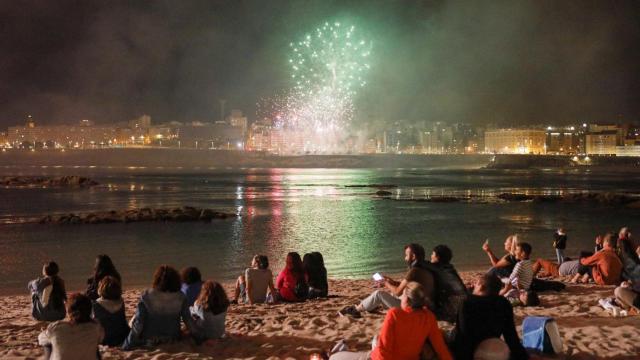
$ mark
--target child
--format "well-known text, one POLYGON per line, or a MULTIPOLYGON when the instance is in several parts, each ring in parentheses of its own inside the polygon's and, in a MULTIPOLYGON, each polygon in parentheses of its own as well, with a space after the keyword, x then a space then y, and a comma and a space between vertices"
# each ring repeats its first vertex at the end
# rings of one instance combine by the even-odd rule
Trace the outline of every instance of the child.
POLYGON ((122 297, 122 291, 120 281, 116 278, 112 276, 105 276, 99 283, 97 290, 99 298, 93 302, 93 309, 94 319, 98 321, 104 329, 105 335, 102 344, 109 346, 118 346, 122 344, 127 336, 130 329, 126 320, 124 303, 122 297))
POLYGON ((186 296, 187 300, 189 306, 192 306, 198 297, 201 290, 202 282, 201 277, 201 273, 197 267, 186 267, 181 272, 181 292, 186 296))
POLYGON ((191 314, 195 321, 195 328, 197 333, 193 335, 199 340, 218 339, 224 337, 225 333, 225 329, 226 313, 230 303, 226 294, 223 288, 219 283, 209 280, 203 283, 201 291, 198 298, 190 309, 191 314))
POLYGON ((511 297, 518 297, 518 290, 529 290, 530 287, 533 280, 533 271, 532 264, 530 260, 530 256, 532 251, 532 248, 530 244, 524 242, 516 245, 515 256, 519 260, 514 268, 504 288, 500 291, 500 295, 511 297))
POLYGON ((28 287, 32 295, 32 315, 36 320, 43 321, 53 321, 65 319, 66 313, 65 307, 66 295, 64 281, 58 276, 59 270, 57 263, 51 261, 44 264, 42 274, 45 276, 29 282, 28 287))
POLYGON ((567 236, 563 228, 559 228, 554 235, 554 239, 553 246, 555 249, 557 257, 558 265, 562 264, 564 261, 564 251, 566 248, 567 236))

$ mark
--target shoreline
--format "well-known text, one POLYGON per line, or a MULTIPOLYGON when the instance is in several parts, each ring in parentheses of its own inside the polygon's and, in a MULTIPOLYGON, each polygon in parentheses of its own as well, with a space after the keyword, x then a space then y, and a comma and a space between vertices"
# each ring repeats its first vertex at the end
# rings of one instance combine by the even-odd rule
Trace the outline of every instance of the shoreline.
MULTIPOLYGON (((256 359, 308 359, 309 353, 329 349, 337 340, 345 339, 351 350, 367 350, 372 338, 379 331, 385 312, 367 313, 360 319, 338 316, 336 311, 344 306, 354 304, 373 291, 371 279, 341 279, 329 278, 330 298, 293 304, 259 305, 231 305, 227 315, 227 330, 230 336, 210 346, 198 346, 187 340, 149 350, 138 349, 131 352, 124 352, 115 348, 102 348, 103 358, 124 359, 140 358, 144 359, 223 358, 256 359)), ((640 345, 636 340, 640 335, 640 316, 631 316, 624 318, 615 318, 596 304, 598 299, 612 295, 614 286, 568 285, 566 290, 559 292, 545 292, 540 294, 542 307, 515 307, 514 313, 521 337, 521 321, 527 315, 550 316, 556 318, 564 344, 566 359, 636 359, 640 353, 640 345)), ((30 297, 26 295, 2 295, 0 299, 0 305, 4 310, 0 316, 0 357, 10 357, 18 359, 34 358, 42 353, 36 342, 37 335, 46 324, 32 320, 29 313, 30 297)), ((126 288, 124 295, 127 316, 131 318, 140 293, 144 287, 126 288)), ((480 272, 465 271, 459 274, 468 285, 480 272)), ((223 282, 228 295, 232 294, 233 282, 223 282)))

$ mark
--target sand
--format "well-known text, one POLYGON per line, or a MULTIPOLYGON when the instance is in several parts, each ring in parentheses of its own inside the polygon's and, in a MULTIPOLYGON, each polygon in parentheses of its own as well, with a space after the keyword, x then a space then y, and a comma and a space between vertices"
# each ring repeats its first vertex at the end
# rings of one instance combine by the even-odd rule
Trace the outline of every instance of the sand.
MULTIPOLYGON (((142 349, 126 352, 116 348, 101 347, 103 359, 308 359, 311 353, 330 349, 336 341, 344 338, 352 350, 365 350, 369 348, 372 337, 377 334, 384 317, 384 311, 366 314, 360 319, 339 316, 336 311, 346 305, 355 304, 373 290, 371 280, 329 279, 331 298, 296 304, 257 305, 232 305, 228 312, 227 323, 228 338, 211 344, 198 346, 187 340, 153 349, 142 349)), ((640 353, 640 316, 616 318, 597 305, 598 299, 613 296, 613 287, 589 285, 569 285, 565 291, 541 293, 541 307, 515 308, 516 321, 519 326, 524 317, 530 315, 552 316, 557 320, 564 343, 564 354, 553 357, 542 357, 553 359, 639 359, 640 353)), ((35 359, 43 354, 37 343, 37 335, 47 324, 33 320, 30 316, 30 297, 26 296, 0 296, 0 359, 35 359)), ((128 317, 132 315, 141 290, 127 290, 124 295, 128 317)), ((470 283, 478 273, 461 273, 464 281, 470 283)), ((225 284, 227 291, 231 295, 231 284, 225 284)))

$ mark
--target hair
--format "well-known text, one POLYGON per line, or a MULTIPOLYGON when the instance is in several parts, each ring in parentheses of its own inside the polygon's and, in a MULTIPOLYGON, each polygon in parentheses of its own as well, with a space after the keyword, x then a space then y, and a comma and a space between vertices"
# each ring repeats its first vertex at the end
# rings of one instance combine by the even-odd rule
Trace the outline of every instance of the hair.
POLYGON ((303 260, 303 265, 304 271, 307 276, 308 280, 310 286, 321 288, 325 287, 327 282, 326 277, 327 277, 327 273, 321 253, 317 252, 312 252, 304 255, 303 260))
POLYGON ((257 260, 258 268, 261 269, 267 269, 269 266, 269 261, 267 256, 265 255, 257 255, 257 260))
POLYGON ((488 295, 499 295, 499 293, 502 288, 502 283, 500 279, 494 274, 490 273, 483 274, 483 276, 479 278, 479 283, 485 288, 488 295))
POLYGON ((121 299, 122 293, 122 288, 119 280, 112 276, 106 276, 99 282, 97 291, 99 296, 105 299, 110 300, 117 300, 121 299))
POLYGON ((106 276, 112 276, 121 281, 120 275, 116 269, 110 257, 105 254, 101 254, 96 257, 96 262, 94 268, 94 272, 93 279, 97 283, 106 276))
POLYGON ((296 252, 290 252, 287 254, 286 261, 286 269, 290 270, 292 272, 298 277, 304 277, 304 270, 302 262, 300 255, 296 252))
POLYGON ((606 235, 605 233, 602 243, 603 245, 608 243, 610 247, 615 248, 617 244, 616 238, 615 238, 613 233, 609 232, 606 235))
POLYGON ((59 271, 59 267, 57 263, 53 261, 49 261, 43 265, 44 274, 50 278, 51 283, 52 287, 52 291, 50 297, 50 302, 54 308, 59 309, 63 308, 65 305, 64 303, 67 298, 65 289, 64 282, 58 275, 59 271))
POLYGON ((164 292, 176 292, 180 291, 181 285, 180 276, 176 269, 168 265, 160 265, 156 270, 153 276, 153 280, 152 285, 153 289, 164 292))
POLYGON ((526 293, 526 301, 525 306, 539 306, 540 304, 540 300, 538 295, 537 292, 536 292, 532 290, 528 290, 526 293))
POLYGON ((412 243, 405 245, 404 250, 406 251, 407 248, 411 250, 411 251, 414 255, 416 259, 416 261, 421 262, 425 260, 425 251, 423 246, 419 244, 415 243, 412 243))
POLYGON ((475 360, 508 360, 510 357, 510 350, 508 345, 504 341, 499 338, 494 337, 486 339, 479 343, 474 351, 473 358, 475 360))
POLYGON ((91 317, 92 309, 92 303, 89 297, 83 294, 79 293, 74 293, 69 296, 69 300, 66 305, 66 310, 72 324, 84 323, 92 321, 91 317))
POLYGON ((523 242, 517 245, 518 248, 519 246, 521 250, 528 256, 530 256, 532 252, 532 247, 529 243, 523 242))
POLYGON ((513 254, 514 253, 517 246, 520 243, 519 236, 518 234, 513 234, 509 236, 508 239, 510 238, 511 240, 511 244, 510 248, 509 253, 513 254))
POLYGON ((414 309, 418 309, 422 308, 427 305, 428 301, 424 287, 418 282, 411 281, 406 284, 405 290, 404 288, 404 293, 407 297, 410 306, 414 309))
POLYGON ((189 285, 192 284, 202 281, 201 274, 198 268, 196 267, 187 267, 181 270, 181 281, 189 285))
POLYGON ((444 264, 449 264, 453 256, 451 249, 448 246, 441 244, 439 245, 438 245, 433 248, 433 252, 435 253, 438 258, 439 263, 444 264))
POLYGON ((224 288, 217 282, 210 280, 206 280, 203 284, 199 295, 197 301, 203 308, 205 311, 209 311, 216 315, 226 311, 230 304, 224 288))

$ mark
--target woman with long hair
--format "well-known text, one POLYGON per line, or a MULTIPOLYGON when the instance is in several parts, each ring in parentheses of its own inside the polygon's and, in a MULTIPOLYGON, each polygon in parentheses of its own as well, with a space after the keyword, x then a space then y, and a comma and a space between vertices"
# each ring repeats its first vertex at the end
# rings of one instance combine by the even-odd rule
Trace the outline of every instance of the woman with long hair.
POLYGON ((229 306, 230 302, 223 287, 217 282, 210 280, 206 280, 203 284, 198 298, 190 309, 191 313, 195 320, 196 330, 196 337, 200 340, 219 339, 225 335, 225 329, 226 313, 229 306))
POLYGON ((308 298, 310 299, 322 297, 327 297, 328 293, 328 288, 327 271, 324 265, 323 255, 319 252, 314 252, 303 255, 303 266, 305 273, 305 278, 309 288, 308 298))
POLYGON ((276 286, 280 299, 284 301, 291 302, 303 301, 306 299, 308 292, 308 286, 305 279, 305 274, 300 255, 296 252, 291 252, 287 254, 285 267, 279 274, 276 281, 276 286))
POLYGON ((43 321, 54 321, 64 319, 66 315, 65 302, 67 298, 64 282, 58 275, 59 271, 59 265, 55 262, 51 261, 44 264, 42 271, 43 276, 28 283, 28 287, 32 295, 32 315, 36 320, 43 321))
POLYGON ((186 324, 187 328, 191 333, 195 333, 193 320, 190 315, 186 297, 180 290, 181 286, 180 275, 176 269, 168 265, 161 265, 155 271, 151 288, 144 291, 137 306, 136 312, 131 323, 131 330, 123 345, 123 349, 129 350, 137 346, 148 345, 152 346, 178 340, 181 336, 181 320, 186 324))
POLYGON ((504 243, 504 248, 506 253, 502 258, 497 258, 489 246, 488 240, 483 244, 482 248, 489 257, 492 267, 489 272, 501 278, 504 277, 509 277, 515 265, 518 261, 515 255, 516 246, 520 243, 518 234, 514 234, 507 237, 504 243))
POLYGON ((111 259, 108 255, 103 254, 97 256, 94 267, 93 276, 87 280, 87 288, 85 293, 91 300, 95 300, 99 297, 98 290, 98 286, 100 282, 103 278, 107 276, 111 276, 117 279, 121 284, 122 282, 121 277, 111 259))
POLYGON ((91 301, 86 295, 77 293, 71 295, 66 305, 66 310, 69 316, 69 321, 57 321, 49 325, 38 337, 39 344, 44 347, 45 353, 44 358, 53 360, 72 359, 99 359, 99 351, 98 347, 104 336, 103 328, 96 322, 91 319, 92 305, 91 301))

